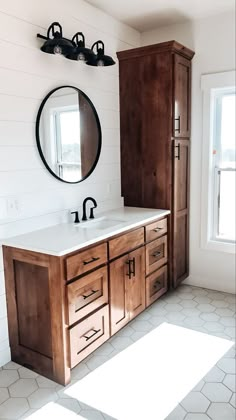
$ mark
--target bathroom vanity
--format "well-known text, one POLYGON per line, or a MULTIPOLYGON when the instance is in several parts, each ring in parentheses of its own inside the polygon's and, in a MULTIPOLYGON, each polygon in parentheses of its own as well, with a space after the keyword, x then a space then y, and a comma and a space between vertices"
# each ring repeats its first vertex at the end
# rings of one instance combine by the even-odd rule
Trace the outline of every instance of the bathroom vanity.
POLYGON ((63 385, 69 383, 71 369, 168 290, 168 237, 169 211, 125 207, 105 213, 100 217, 87 222, 76 224, 61 224, 6 240, 3 247, 10 343, 12 360, 21 364, 63 385))

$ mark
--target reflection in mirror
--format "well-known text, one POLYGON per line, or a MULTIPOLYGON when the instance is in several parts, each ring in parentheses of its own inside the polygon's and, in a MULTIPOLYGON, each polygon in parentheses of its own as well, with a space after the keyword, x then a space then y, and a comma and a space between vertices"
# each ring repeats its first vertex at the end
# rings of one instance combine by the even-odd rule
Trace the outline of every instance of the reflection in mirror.
POLYGON ((36 130, 37 143, 41 157, 44 163, 51 173, 59 179, 66 182, 73 183, 79 182, 88 177, 94 169, 99 157, 101 146, 101 130, 98 116, 94 107, 89 99, 83 92, 76 88, 72 87, 62 87, 54 90, 45 98, 40 108, 37 119, 36 130))

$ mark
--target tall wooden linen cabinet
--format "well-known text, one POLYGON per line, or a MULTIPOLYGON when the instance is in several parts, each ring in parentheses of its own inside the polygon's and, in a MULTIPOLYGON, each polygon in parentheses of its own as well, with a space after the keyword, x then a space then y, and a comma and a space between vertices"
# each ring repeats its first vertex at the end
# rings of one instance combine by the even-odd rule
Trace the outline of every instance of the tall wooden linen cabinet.
POLYGON ((175 41, 171 41, 154 45, 118 52, 120 87, 121 160, 122 193, 125 205, 130 206, 171 209, 169 232, 169 281, 171 286, 175 287, 188 276, 189 270, 189 173, 190 139, 191 85, 191 60, 194 56, 194 52, 175 41))

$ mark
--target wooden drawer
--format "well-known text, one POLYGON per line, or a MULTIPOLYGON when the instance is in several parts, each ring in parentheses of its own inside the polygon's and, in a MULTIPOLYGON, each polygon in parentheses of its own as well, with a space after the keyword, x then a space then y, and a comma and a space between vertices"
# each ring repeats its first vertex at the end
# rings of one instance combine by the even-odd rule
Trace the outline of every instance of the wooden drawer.
POLYGON ((105 243, 100 245, 90 248, 75 255, 71 256, 66 259, 66 281, 74 278, 85 273, 86 272, 91 270, 107 262, 107 244, 105 243))
POLYGON ((166 233, 167 233, 167 219, 165 218, 166 219, 159 220, 146 226, 145 229, 146 238, 146 242, 149 242, 156 239, 166 233))
POLYGON ((168 272, 166 264, 165 266, 156 271, 146 278, 146 306, 148 306, 151 304, 167 291, 167 286, 168 272))
POLYGON ((79 323, 70 330, 69 329, 70 340, 70 344, 71 362, 70 367, 72 368, 92 352, 109 338, 109 305, 107 305, 79 323))
POLYGON ((80 279, 72 283, 67 286, 68 305, 69 317, 69 323, 70 325, 78 321, 90 313, 106 303, 108 303, 108 284, 107 267, 103 267, 94 271, 93 273, 86 275, 80 279))
POLYGON ((146 245, 146 275, 150 274, 151 273, 159 268, 167 262, 167 237, 166 235, 162 237, 152 242, 151 242, 146 245))
POLYGON ((109 258, 112 259, 129 251, 138 247, 139 246, 144 244, 144 228, 142 227, 133 231, 122 235, 116 238, 109 241, 109 258))

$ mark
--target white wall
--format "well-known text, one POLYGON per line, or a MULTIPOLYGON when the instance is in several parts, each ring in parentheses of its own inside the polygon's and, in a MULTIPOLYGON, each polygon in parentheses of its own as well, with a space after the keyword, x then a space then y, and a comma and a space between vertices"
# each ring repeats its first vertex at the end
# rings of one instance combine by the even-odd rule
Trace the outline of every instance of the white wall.
POLYGON ((201 249, 200 244, 201 204, 201 175, 202 153, 202 93, 200 87, 200 78, 202 74, 213 73, 235 69, 235 17, 233 13, 228 13, 209 18, 198 20, 194 22, 163 27, 156 30, 143 33, 141 37, 141 41, 142 45, 147 45, 174 39, 192 49, 196 52, 193 62, 192 85, 192 115, 191 180, 190 255, 190 276, 186 283, 229 292, 235 293, 235 255, 201 249))
MULTIPOLYGON (((45 34, 48 26, 54 21, 58 21, 62 24, 65 36, 71 38, 76 31, 84 32, 88 46, 100 38, 104 41, 107 53, 116 58, 116 51, 140 45, 140 36, 138 32, 122 24, 80 0, 42 0, 38 1, 26 0, 0 0, 0 243, 7 237, 23 233, 67 220, 69 209, 80 207, 83 199, 90 194, 98 200, 98 210, 108 209, 122 204, 120 189, 119 148, 119 111, 118 88, 118 65, 106 68, 95 68, 54 56, 42 53, 39 49, 42 42, 35 37, 38 32, 45 34), (38 155, 34 133, 37 110, 44 96, 52 89, 63 84, 74 85, 81 89, 92 99, 100 117, 103 135, 103 143, 101 157, 93 174, 81 184, 69 185, 58 181, 47 172, 38 155)), ((0 367, 10 359, 2 256, 0 254, 0 367)))

